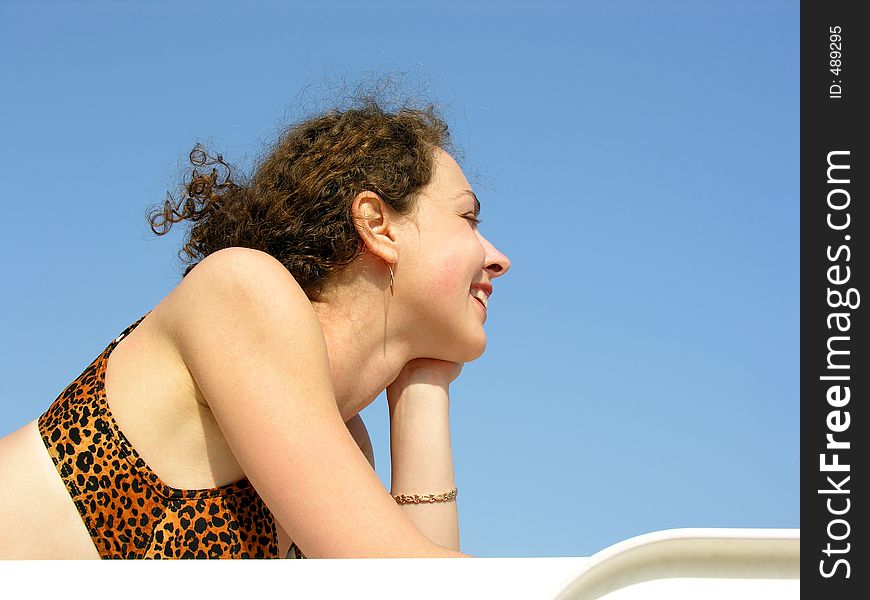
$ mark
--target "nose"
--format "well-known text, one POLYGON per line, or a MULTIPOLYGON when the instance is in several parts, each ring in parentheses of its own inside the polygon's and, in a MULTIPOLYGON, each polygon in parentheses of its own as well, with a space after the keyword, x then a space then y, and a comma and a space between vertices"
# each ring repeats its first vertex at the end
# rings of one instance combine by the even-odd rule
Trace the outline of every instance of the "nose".
POLYGON ((491 242, 481 235, 481 239, 485 252, 485 261, 484 268, 489 274, 491 279, 504 275, 509 270, 511 263, 507 256, 498 250, 491 242))

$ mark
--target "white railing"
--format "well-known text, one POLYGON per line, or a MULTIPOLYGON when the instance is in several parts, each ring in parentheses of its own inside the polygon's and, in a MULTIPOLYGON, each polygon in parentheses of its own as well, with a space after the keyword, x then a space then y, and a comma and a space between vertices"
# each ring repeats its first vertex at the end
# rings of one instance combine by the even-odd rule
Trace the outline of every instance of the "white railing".
POLYGON ((155 594, 172 597, 377 599, 442 600, 488 599, 511 600, 596 600, 703 599, 774 600, 799 598, 799 529, 676 529, 653 532, 620 542, 588 557, 437 559, 362 559, 245 561, 0 561, 0 579, 4 598, 63 597, 78 589, 87 598, 104 597, 154 600, 155 594))
POLYGON ((670 600, 736 598, 742 600, 799 598, 800 537, 798 529, 674 529, 654 532, 629 539, 609 547, 592 556, 558 595, 558 600, 629 600, 655 598, 666 598, 670 600))

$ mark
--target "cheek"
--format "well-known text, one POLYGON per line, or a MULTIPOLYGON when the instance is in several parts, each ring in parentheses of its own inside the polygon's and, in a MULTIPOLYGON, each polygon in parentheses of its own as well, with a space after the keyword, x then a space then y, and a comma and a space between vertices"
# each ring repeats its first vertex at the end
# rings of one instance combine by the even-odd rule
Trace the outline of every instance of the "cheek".
POLYGON ((461 243, 457 240, 455 244, 450 245, 439 257, 433 272, 433 280, 438 292, 454 296, 468 291, 475 273, 482 263, 482 251, 479 243, 461 243))
POLYGON ((425 265, 426 294, 431 302, 437 303, 441 297, 454 299, 468 292, 476 272, 482 268, 485 257, 485 251, 481 243, 470 230, 459 229, 432 241, 428 245, 429 251, 423 260, 425 265))
POLYGON ((468 274, 467 269, 463 270, 455 261, 449 261, 440 264, 432 269, 431 277, 429 278, 430 288, 427 292, 430 296, 431 300, 437 302, 439 298, 455 297, 460 287, 468 284, 468 274))

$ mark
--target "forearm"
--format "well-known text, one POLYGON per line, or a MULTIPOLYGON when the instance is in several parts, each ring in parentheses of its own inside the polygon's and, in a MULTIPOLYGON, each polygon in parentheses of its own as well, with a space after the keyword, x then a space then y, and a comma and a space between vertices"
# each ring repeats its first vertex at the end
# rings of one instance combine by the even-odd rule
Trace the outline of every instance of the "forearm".
MULTIPOLYGON (((449 398, 444 386, 419 383, 407 386, 397 398, 389 397, 392 474, 391 494, 436 494, 450 491, 455 487, 453 463, 449 426, 449 398)), ((459 550, 459 537, 457 503, 453 501, 401 505, 402 509, 411 521, 434 543, 452 550, 459 550)))

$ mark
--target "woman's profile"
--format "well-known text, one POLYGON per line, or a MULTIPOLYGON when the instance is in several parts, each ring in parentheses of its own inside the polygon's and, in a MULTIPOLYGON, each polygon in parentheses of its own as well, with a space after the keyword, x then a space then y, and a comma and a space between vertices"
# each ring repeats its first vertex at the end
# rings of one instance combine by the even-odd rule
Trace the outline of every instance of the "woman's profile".
POLYGON ((179 283, 159 303, 121 332, 38 418, 0 440, 0 558, 29 558, 461 557, 449 430, 449 385, 487 346, 484 325, 493 280, 507 272, 510 262, 478 230, 479 201, 450 151, 449 130, 433 108, 388 111, 368 98, 353 108, 326 112, 288 127, 247 178, 239 177, 222 159, 197 146, 189 157, 195 168, 178 203, 169 201, 149 216, 153 231, 163 235, 175 222, 190 225, 183 251, 189 265, 179 283), (375 472, 369 437, 358 413, 386 389, 390 416, 392 486, 386 490, 375 472))

